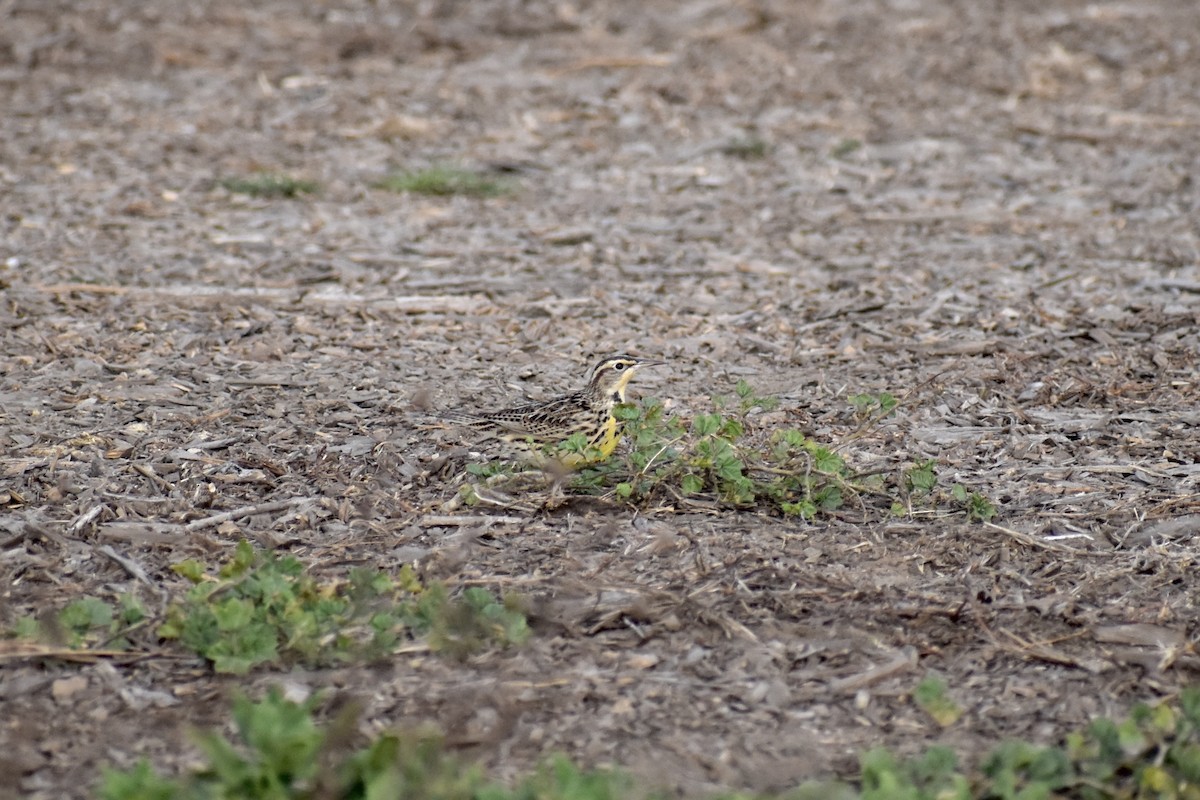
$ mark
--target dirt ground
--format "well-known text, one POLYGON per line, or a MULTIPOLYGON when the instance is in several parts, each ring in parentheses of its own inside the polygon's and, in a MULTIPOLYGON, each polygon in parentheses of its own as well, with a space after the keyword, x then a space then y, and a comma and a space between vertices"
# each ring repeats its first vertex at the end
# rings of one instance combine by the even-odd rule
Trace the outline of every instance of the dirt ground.
POLYGON ((1197 679, 1200 440, 1196 381, 1200 188, 1200 26, 1193 1, 741 0, 162 2, 7 0, 0 2, 0 627, 82 597, 134 593, 154 608, 182 558, 220 559, 242 537, 295 554, 323 575, 416 562, 424 576, 525 594, 537 610, 530 644, 457 663, 413 653, 375 667, 217 678, 199 661, 162 656, 86 663, 0 658, 0 796, 87 797, 102 763, 181 769, 195 759, 186 730, 225 723, 231 690, 277 683, 354 695, 363 703, 362 733, 429 720, 499 777, 513 777, 558 750, 588 765, 618 764, 681 792, 785 788, 807 777, 853 774, 859 749, 884 744, 907 754, 941 741, 970 756, 1011 735, 1048 743, 1090 719, 1170 695, 1197 679), (845 447, 855 469, 891 468, 935 458, 943 479, 983 492, 1000 510, 994 526, 970 522, 948 505, 901 517, 855 509, 809 523, 761 513, 578 503, 529 519, 510 510, 444 509, 454 478, 423 479, 431 458, 462 440, 424 425, 425 411, 547 394, 578 382, 595 356, 616 349, 669 360, 634 385, 688 417, 741 378, 781 399, 781 419, 826 443, 848 442, 858 425, 847 398, 886 390, 904 399, 902 411, 845 447), (519 187, 507 196, 431 198, 371 188, 387 172, 439 164, 495 169, 519 187), (265 168, 318 182, 317 195, 259 200, 224 190, 219 180, 265 168), (911 689, 929 673, 943 677, 966 714, 945 731, 911 701, 911 689), (291 500, 217 527, 184 528, 222 511, 291 500))

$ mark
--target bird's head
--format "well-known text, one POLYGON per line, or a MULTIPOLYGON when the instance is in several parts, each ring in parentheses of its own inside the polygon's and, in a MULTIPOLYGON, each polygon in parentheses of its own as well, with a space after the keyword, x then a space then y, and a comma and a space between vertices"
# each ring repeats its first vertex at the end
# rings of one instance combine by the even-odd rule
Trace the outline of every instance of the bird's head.
POLYGON ((615 403, 625 403, 625 390, 634 374, 641 368, 666 363, 662 361, 640 358, 624 354, 607 356, 594 366, 589 376, 588 391, 592 397, 607 399, 615 403))

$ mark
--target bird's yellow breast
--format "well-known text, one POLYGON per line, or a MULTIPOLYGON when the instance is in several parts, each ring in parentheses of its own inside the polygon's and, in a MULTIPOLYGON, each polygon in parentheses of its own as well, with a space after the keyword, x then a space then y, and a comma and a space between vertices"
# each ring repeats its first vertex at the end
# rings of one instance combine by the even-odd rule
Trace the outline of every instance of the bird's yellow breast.
POLYGON ((593 438, 587 452, 575 452, 563 453, 559 459, 562 464, 568 468, 575 469, 594 463, 605 460, 611 456, 620 440, 620 430, 617 420, 610 414, 602 424, 598 433, 593 438))
POLYGON ((612 454, 620 440, 620 434, 617 421, 614 416, 610 414, 605 422, 599 439, 596 445, 603 458, 607 459, 612 454))

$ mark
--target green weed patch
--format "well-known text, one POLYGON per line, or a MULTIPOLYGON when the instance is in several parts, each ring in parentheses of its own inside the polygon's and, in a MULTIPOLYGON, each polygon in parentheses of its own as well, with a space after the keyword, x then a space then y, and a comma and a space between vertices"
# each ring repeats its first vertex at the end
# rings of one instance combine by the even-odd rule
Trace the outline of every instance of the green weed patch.
POLYGON ((518 644, 528 636, 524 615, 513 601, 500 602, 484 589, 475 586, 452 598, 441 584, 422 585, 407 566, 395 577, 375 570, 354 569, 344 581, 319 582, 292 556, 277 557, 241 542, 230 560, 213 573, 204 563, 192 559, 175 565, 174 570, 194 584, 184 597, 168 606, 165 620, 158 628, 159 637, 174 640, 212 662, 215 671, 242 674, 260 665, 294 662, 309 665, 326 665, 382 658, 404 641, 427 635, 430 649, 458 657, 485 647, 518 644))
MULTIPOLYGON (((126 770, 106 769, 97 791, 101 800, 200 800, 210 798, 237 798, 241 800, 308 800, 312 798, 450 800, 616 800, 629 797, 662 798, 667 795, 613 770, 582 770, 560 756, 509 787, 489 779, 475 766, 462 764, 434 735, 385 732, 368 741, 350 742, 345 732, 356 729, 352 710, 324 726, 315 721, 316 698, 295 704, 273 690, 259 703, 239 698, 232 707, 237 736, 232 740, 214 731, 196 735, 204 766, 178 779, 160 774, 144 761, 126 770)), ((1098 719, 1085 730, 1070 734, 1062 745, 1040 746, 1020 741, 1004 742, 966 768, 950 748, 934 747, 914 758, 903 759, 880 747, 861 754, 857 780, 809 782, 774 798, 786 800, 1192 800, 1200 799, 1200 688, 1186 689, 1175 701, 1154 706, 1138 706, 1125 721, 1098 719)), ((943 688, 926 680, 921 702, 942 706, 945 701, 943 688)), ((752 795, 726 794, 712 800, 752 800, 752 795)))
MULTIPOLYGON (((713 412, 698 414, 689 420, 667 414, 662 404, 652 399, 641 405, 620 405, 614 412, 624 427, 624 438, 629 444, 624 454, 580 470, 570 487, 577 493, 602 495, 642 505, 667 502, 682 507, 699 503, 735 509, 763 509, 806 519, 838 512, 850 501, 864 506, 867 499, 881 498, 890 503, 893 514, 911 514, 915 507, 945 506, 962 511, 970 519, 987 521, 997 512, 984 496, 957 485, 941 487, 934 462, 928 460, 893 475, 855 474, 839 450, 813 440, 797 429, 759 427, 751 411, 775 409, 777 400, 760 396, 744 381, 738 381, 733 398, 715 398, 713 412)), ((851 399, 856 412, 870 422, 893 413, 898 401, 887 393, 876 396, 859 395, 851 399)))
POLYGON ((499 196, 510 193, 515 188, 511 181, 500 179, 481 172, 449 166, 436 166, 420 170, 397 173, 386 177, 374 184, 376 188, 397 192, 406 192, 436 196, 446 196, 461 195, 486 198, 499 196))
POLYGON ((244 177, 228 177, 221 180, 220 185, 230 192, 263 198, 295 198, 303 194, 314 194, 320 189, 317 183, 274 172, 257 172, 244 177))

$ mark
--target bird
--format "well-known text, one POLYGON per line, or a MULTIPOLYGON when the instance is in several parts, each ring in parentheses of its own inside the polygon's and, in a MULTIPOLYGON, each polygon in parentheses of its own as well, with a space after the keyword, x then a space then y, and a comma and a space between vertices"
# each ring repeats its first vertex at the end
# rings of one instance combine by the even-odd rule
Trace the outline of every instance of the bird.
POLYGON ((509 443, 534 462, 544 462, 546 453, 577 434, 582 434, 587 445, 582 452, 558 453, 557 460, 565 467, 573 469, 606 459, 612 454, 620 440, 621 426, 613 413, 616 406, 626 401, 626 388, 637 371, 645 367, 661 365, 666 362, 623 354, 606 355, 589 370, 585 388, 546 401, 529 403, 491 411, 450 411, 441 415, 442 420, 509 443))

